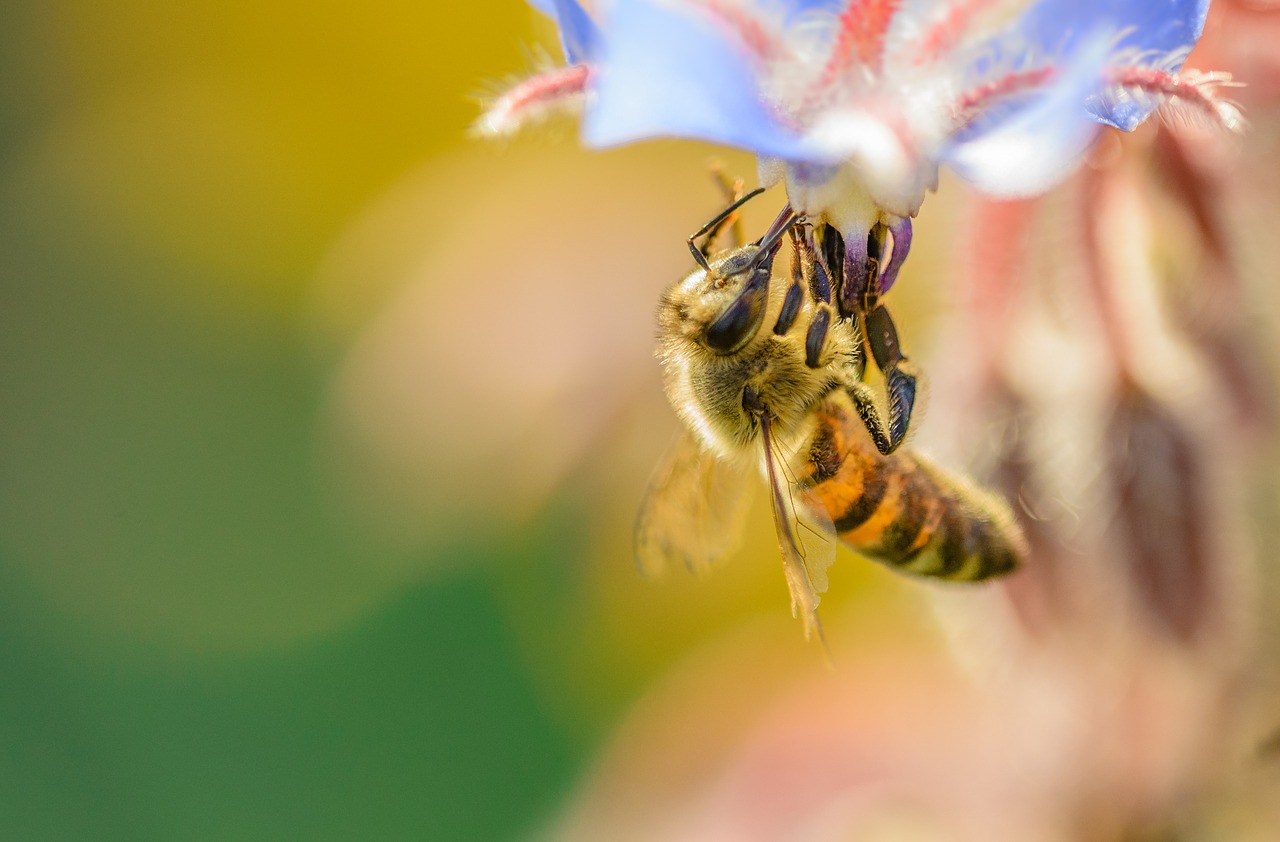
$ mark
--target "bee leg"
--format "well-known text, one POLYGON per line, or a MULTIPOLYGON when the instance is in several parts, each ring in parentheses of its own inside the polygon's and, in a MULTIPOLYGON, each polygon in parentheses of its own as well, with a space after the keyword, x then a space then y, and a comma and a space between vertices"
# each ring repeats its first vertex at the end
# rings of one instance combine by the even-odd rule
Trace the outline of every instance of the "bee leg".
POLYGON ((831 311, 827 305, 820 304, 808 329, 805 342, 806 356, 805 362, 808 367, 816 369, 823 365, 821 357, 823 348, 825 347, 830 325, 831 311))
POLYGON ((888 423, 886 428, 872 404, 865 407, 855 396, 855 402, 880 451, 886 454, 896 449, 906 436, 917 390, 917 375, 914 367, 901 351, 895 326, 886 308, 878 305, 865 316, 866 342, 877 365, 885 376, 888 401, 888 423), (871 418, 881 434, 878 438, 871 418))
MULTIPOLYGON (((846 254, 845 242, 838 230, 825 224, 817 227, 819 248, 815 249, 817 258, 815 264, 818 271, 824 273, 825 289, 823 299, 830 303, 834 299, 841 318, 849 319, 859 337, 849 364, 857 381, 864 379, 867 360, 870 355, 859 338, 865 334, 863 312, 860 308, 861 293, 855 296, 852 304, 846 304, 846 287, 854 263, 862 267, 856 270, 859 277, 867 275, 868 270, 856 260, 850 262, 846 254)), ((863 283, 858 289, 865 290, 867 284, 863 283)))
MULTIPOLYGON (((815 248, 818 263, 828 279, 828 286, 836 292, 836 298, 839 298, 844 285, 845 269, 845 246, 843 238, 837 230, 829 225, 823 224, 816 227, 815 233, 817 242, 815 248)), ((847 317, 851 314, 841 311, 841 317, 847 317)), ((831 300, 829 295, 827 301, 831 300)))
POLYGON ((818 258, 812 232, 807 226, 796 225, 790 229, 793 247, 792 258, 792 285, 784 302, 782 314, 793 321, 801 306, 801 299, 806 287, 814 307, 814 315, 808 326, 805 340, 806 366, 816 369, 826 364, 822 359, 822 353, 826 345, 832 317, 831 303, 832 289, 827 275, 818 258), (793 298, 795 302, 793 314, 791 310, 793 298))
POLYGON ((849 395, 859 416, 867 430, 875 446, 879 452, 886 455, 892 452, 900 442, 894 443, 891 439, 889 428, 885 423, 878 405, 877 395, 871 387, 862 382, 850 381, 845 384, 845 390, 849 395))
POLYGON ((819 255, 812 227, 805 225, 792 228, 793 249, 792 270, 793 278, 807 286, 811 300, 816 304, 832 304, 832 287, 829 276, 819 255))
POLYGON ((793 264, 793 280, 785 296, 783 304, 773 330, 775 335, 784 336, 791 328, 799 314, 803 301, 803 289, 800 278, 796 276, 793 264))
MULTIPOLYGON (((791 284, 786 293, 774 330, 775 335, 782 336, 789 332, 797 319, 804 303, 804 295, 807 287, 812 298, 819 293, 813 269, 815 264, 811 235, 806 226, 798 224, 791 227, 789 231, 792 242, 791 260, 790 264, 791 284)), ((828 285, 827 294, 828 302, 830 290, 828 285)), ((820 278, 825 283, 825 273, 820 278)))

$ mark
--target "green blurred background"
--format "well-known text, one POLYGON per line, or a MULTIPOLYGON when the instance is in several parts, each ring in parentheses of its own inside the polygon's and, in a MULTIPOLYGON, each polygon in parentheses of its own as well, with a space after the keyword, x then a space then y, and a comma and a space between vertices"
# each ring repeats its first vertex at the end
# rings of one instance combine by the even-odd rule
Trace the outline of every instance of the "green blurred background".
MULTIPOLYGON (((647 585, 632 571, 628 531, 647 473, 674 429, 650 354, 656 292, 686 268, 682 237, 720 202, 704 175, 708 150, 674 142, 599 154, 579 151, 566 124, 510 142, 484 144, 466 137, 480 95, 556 53, 553 30, 518 0, 487 0, 442 12, 435 4, 111 3, 9 0, 0 12, 0 840, 510 839, 547 827, 624 711, 665 670, 724 628, 763 622, 789 642, 787 657, 817 661, 789 617, 766 516, 755 518, 759 551, 730 575, 647 585)), ((863 564, 837 585, 850 601, 895 588, 863 564)), ((749 159, 729 156, 729 170, 752 173, 749 159)))

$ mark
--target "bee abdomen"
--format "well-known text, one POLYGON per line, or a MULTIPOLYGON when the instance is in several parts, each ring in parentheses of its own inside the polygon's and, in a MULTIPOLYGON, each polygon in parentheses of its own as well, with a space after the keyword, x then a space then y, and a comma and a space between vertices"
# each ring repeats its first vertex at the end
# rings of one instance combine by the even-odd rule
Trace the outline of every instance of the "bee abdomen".
POLYGON ((858 448, 841 424, 821 423, 810 450, 810 474, 801 482, 828 512, 841 539, 862 554, 908 573, 957 581, 978 581, 1013 571, 1022 555, 1022 540, 1003 502, 955 477, 950 476, 915 455, 901 452, 885 458, 869 446, 858 448))
POLYGON ((878 548, 868 548, 868 554, 915 574, 960 581, 980 581, 1010 572, 1017 566, 1020 550, 1009 525, 997 513, 978 510, 946 489, 939 489, 939 495, 934 502, 937 513, 932 523, 924 523, 914 542, 908 547, 883 543, 878 548))

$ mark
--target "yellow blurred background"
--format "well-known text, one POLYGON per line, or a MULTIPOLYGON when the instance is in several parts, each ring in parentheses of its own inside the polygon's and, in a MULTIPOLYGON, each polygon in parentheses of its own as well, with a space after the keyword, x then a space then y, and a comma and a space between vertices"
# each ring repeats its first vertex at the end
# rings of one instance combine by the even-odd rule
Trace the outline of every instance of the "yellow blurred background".
MULTIPOLYGON (((705 171, 712 149, 674 142, 596 154, 578 149, 571 124, 488 145, 466 136, 481 96, 557 51, 551 26, 518 0, 484 0, 462 10, 423 4, 98 3, 12 1, 0 10, 0 748, 0 839, 498 839, 528 834, 549 822, 621 715, 657 677, 727 629, 781 648, 761 655, 760 676, 821 662, 790 618, 767 515, 754 518, 752 551, 712 578, 642 582, 630 561, 630 525, 649 471, 676 428, 651 357, 653 308, 660 289, 688 268, 683 238, 721 202, 705 171)), ((833 575, 834 604, 864 605, 861 640, 907 595, 883 573, 858 564, 833 575)), ((928 314, 903 298, 917 348, 926 345, 928 314)), ((927 214, 913 272, 931 272, 927 214)), ((754 177, 749 157, 721 153, 730 171, 754 177)), ((752 210, 748 226, 763 227, 776 204, 752 210)))
MULTIPOLYGON (((672 140, 601 152, 581 150, 572 121, 553 122, 505 142, 480 142, 467 134, 485 96, 558 54, 553 26, 520 0, 486 0, 458 8, 427 4, 102 3, 13 0, 0 7, 0 840, 481 840, 599 835, 658 803, 737 791, 715 775, 746 757, 785 783, 828 770, 897 734, 912 757, 884 753, 913 787, 918 765, 941 776, 940 794, 986 768, 997 805, 1027 755, 1101 790, 1142 777, 1122 763, 1100 778, 1095 760, 1123 735, 1143 737, 1115 697, 1161 697, 1126 674, 1094 685, 1064 680, 1031 641, 1019 661, 983 650, 1006 673, 1037 666, 978 692, 929 620, 930 590, 842 552, 822 607, 837 673, 791 617, 770 516, 758 499, 743 552, 713 576, 643 580, 632 562, 631 527, 650 472, 677 430, 652 353, 657 295, 690 267, 684 239, 723 202, 706 169, 713 155, 754 183, 750 156, 672 140), (1113 731, 1072 729, 1072 700, 1114 716, 1113 731), (795 745, 812 749, 799 770, 780 762, 795 745), (1016 759, 975 765, 972 754, 994 748, 1016 759), (740 739, 763 717, 764 747, 740 739)), ((958 310, 952 278, 986 258, 971 207, 947 182, 926 204, 893 310, 912 358, 966 368, 964 355, 938 353, 944 317, 958 310)), ((960 376, 923 395, 911 446, 965 436, 945 392, 968 389, 960 376)), ((1232 195, 1246 252, 1278 194, 1271 175, 1232 195)), ((1270 246, 1249 253, 1241 271, 1270 311, 1229 303, 1265 326, 1275 315, 1270 246)), ((1072 351, 1010 361, 1050 371, 1102 349, 1080 321, 1061 319, 1072 351)), ((762 231, 782 201, 775 195, 747 205, 746 230, 762 231)), ((992 601, 967 600, 968 621, 981 633, 992 601)), ((1051 774, 1045 802, 1069 812, 1051 774)), ((1173 715, 1150 742, 1188 729, 1173 715)), ((1199 660, 1177 678, 1204 685, 1199 660)), ((744 803, 769 806, 747 779, 744 803)), ((1152 135, 1125 142, 1141 157, 1152 135)), ((1047 309, 1076 304, 1077 287, 1047 309)))

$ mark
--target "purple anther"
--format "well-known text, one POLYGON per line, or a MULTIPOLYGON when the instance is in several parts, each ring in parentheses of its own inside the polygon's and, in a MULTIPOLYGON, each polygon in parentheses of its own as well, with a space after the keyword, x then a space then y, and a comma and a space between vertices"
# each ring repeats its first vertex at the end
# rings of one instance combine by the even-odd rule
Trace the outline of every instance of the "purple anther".
POLYGON ((847 317, 859 312, 863 309, 872 269, 868 247, 868 235, 866 231, 848 231, 844 236, 843 277, 839 292, 839 309, 841 315, 847 317))
POLYGON ((888 262, 879 279, 878 287, 880 294, 886 293, 893 285, 909 251, 912 239, 912 223, 910 217, 897 217, 888 222, 887 226, 892 237, 891 250, 888 262))

